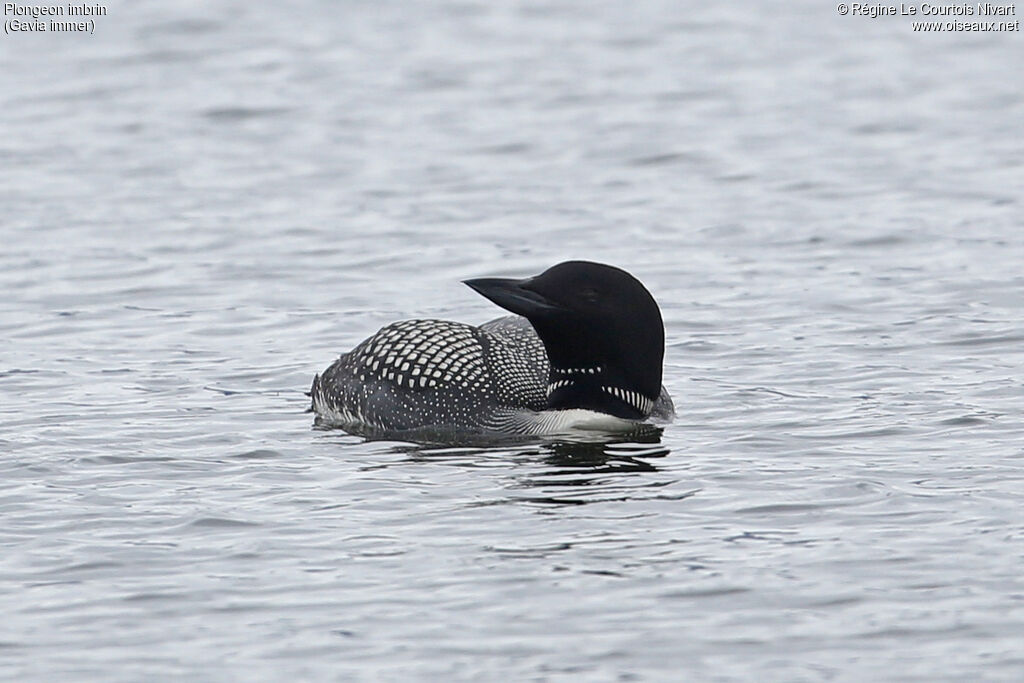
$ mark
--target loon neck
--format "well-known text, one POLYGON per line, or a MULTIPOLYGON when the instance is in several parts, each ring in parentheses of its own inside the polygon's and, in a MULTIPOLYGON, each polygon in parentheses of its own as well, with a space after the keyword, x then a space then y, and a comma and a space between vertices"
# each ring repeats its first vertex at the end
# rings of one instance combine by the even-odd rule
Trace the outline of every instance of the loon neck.
POLYGON ((624 380, 621 374, 611 368, 600 365, 563 368, 552 366, 549 373, 547 407, 552 410, 565 409, 585 409, 628 419, 644 419, 650 416, 656 397, 648 397, 624 380))

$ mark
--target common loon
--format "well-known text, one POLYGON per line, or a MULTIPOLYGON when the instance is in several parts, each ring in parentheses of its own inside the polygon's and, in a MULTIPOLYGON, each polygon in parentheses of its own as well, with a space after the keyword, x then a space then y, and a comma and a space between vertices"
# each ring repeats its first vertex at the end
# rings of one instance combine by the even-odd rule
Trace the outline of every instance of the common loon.
POLYGON ((674 417, 674 405, 661 383, 665 331, 659 308, 648 290, 632 275, 613 266, 583 261, 570 261, 553 266, 536 277, 524 279, 482 278, 463 281, 471 288, 516 315, 499 318, 478 326, 443 320, 408 320, 389 324, 345 354, 312 380, 312 408, 321 423, 365 435, 423 430, 530 435, 554 434, 581 429, 628 431, 649 418, 666 421, 674 417))

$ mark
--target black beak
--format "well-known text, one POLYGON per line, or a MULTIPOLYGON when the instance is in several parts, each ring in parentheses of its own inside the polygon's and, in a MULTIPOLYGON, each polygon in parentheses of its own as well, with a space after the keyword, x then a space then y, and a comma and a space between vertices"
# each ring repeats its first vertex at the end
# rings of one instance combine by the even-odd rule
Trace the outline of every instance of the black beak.
POLYGON ((528 318, 548 312, 559 310, 561 307, 543 296, 527 288, 532 279, 521 280, 502 278, 480 278, 463 281, 465 284, 503 308, 528 318))

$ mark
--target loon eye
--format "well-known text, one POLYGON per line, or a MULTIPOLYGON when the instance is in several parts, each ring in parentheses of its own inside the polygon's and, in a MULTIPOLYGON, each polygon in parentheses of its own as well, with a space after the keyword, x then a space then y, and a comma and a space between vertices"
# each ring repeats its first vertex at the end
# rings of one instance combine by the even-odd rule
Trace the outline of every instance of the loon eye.
POLYGON ((598 292, 595 288, 589 287, 580 291, 579 296, 581 299, 589 303, 596 303, 600 297, 598 292))

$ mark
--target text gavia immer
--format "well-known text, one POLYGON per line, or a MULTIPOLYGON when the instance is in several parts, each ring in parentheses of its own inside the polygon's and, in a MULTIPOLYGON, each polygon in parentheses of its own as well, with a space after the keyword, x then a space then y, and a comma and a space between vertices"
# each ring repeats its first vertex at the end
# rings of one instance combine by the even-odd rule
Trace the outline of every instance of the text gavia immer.
POLYGON ((553 266, 538 276, 526 279, 483 278, 464 281, 473 289, 514 314, 478 326, 443 320, 409 320, 389 324, 341 357, 312 381, 312 409, 324 423, 359 434, 435 429, 461 432, 542 435, 581 429, 625 431, 650 418, 666 421, 674 416, 673 403, 661 383, 664 348, 664 326, 658 306, 646 288, 630 274, 613 266, 574 260, 553 266))

